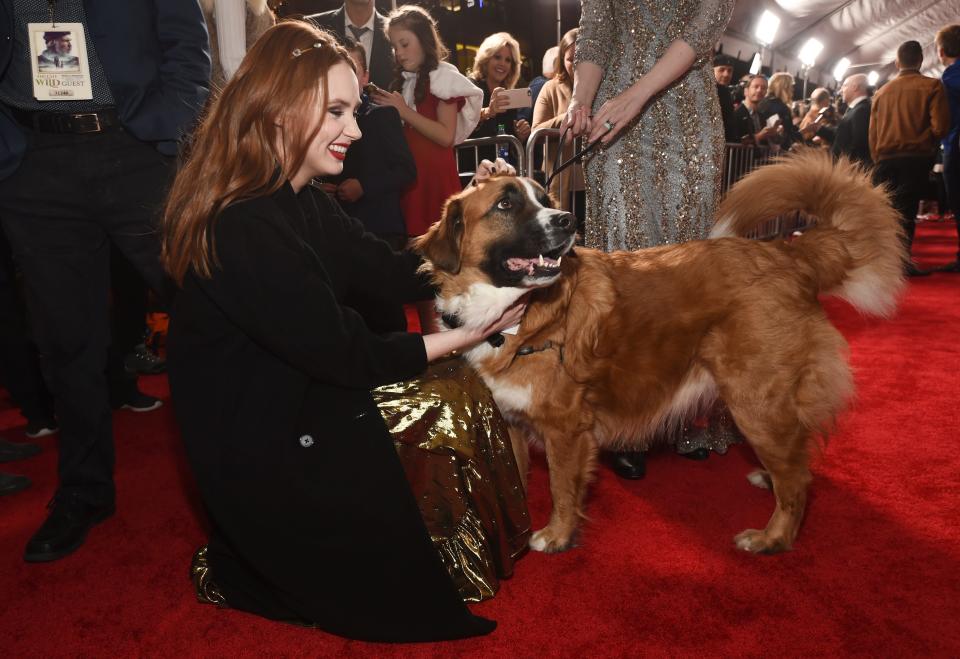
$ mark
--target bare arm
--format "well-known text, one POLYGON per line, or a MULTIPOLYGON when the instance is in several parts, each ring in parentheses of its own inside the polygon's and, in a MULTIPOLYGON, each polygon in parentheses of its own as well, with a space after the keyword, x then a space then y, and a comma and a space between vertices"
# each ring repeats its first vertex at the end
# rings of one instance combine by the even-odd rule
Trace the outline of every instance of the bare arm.
POLYGON ((692 47, 683 40, 675 40, 667 49, 651 70, 625 91, 605 103, 594 117, 589 139, 590 143, 601 137, 604 144, 614 139, 626 125, 642 111, 650 99, 686 73, 697 57, 692 47), (606 122, 612 125, 612 129, 608 129, 606 122))
POLYGON ((441 100, 438 104, 437 113, 437 120, 429 119, 407 105, 400 92, 375 92, 372 97, 375 103, 379 105, 388 105, 396 108, 400 115, 401 119, 430 140, 443 147, 453 147, 456 133, 458 106, 457 102, 446 102, 441 100))

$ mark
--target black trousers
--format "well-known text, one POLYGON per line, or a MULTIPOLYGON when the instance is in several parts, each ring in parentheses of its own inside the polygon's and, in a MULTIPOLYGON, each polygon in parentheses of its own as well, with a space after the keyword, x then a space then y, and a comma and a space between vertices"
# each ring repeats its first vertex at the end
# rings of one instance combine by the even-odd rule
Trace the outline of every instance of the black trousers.
POLYGON ((893 191, 893 203, 900 215, 905 235, 904 243, 909 255, 914 236, 919 202, 923 197, 934 160, 933 156, 906 156, 886 159, 877 162, 874 169, 874 178, 877 183, 886 183, 893 191))
POLYGON ((0 217, 24 277, 28 306, 44 369, 54 399, 60 427, 58 471, 60 495, 75 495, 94 505, 112 501, 115 495, 113 478, 114 456, 111 414, 105 373, 110 335, 109 314, 110 244, 114 243, 149 285, 163 294, 168 284, 160 264, 156 221, 173 168, 172 160, 118 128, 107 132, 83 135, 27 132, 28 147, 20 168, 0 184, 0 217))
MULTIPOLYGON (((945 152, 943 159, 943 179, 946 190, 947 200, 951 211, 953 211, 957 223, 958 243, 958 259, 960 259, 960 146, 956 145, 949 153, 945 152)), ((942 208, 940 213, 945 213, 946 209, 942 208)))
POLYGON ((36 346, 30 338, 25 321, 26 311, 17 286, 16 275, 9 244, 4 233, 0 230, 0 379, 9 391, 14 402, 29 421, 53 420, 53 401, 45 385, 41 374, 36 346))

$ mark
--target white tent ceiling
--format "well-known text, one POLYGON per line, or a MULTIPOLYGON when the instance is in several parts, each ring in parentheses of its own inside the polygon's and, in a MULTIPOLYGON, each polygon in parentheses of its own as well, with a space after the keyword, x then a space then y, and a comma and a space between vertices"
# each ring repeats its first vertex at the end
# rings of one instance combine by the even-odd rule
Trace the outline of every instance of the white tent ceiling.
POLYGON ((832 72, 835 62, 846 56, 852 63, 850 72, 879 71, 882 81, 894 72, 893 63, 897 47, 906 40, 917 40, 924 48, 924 73, 938 76, 942 69, 934 44, 935 33, 943 26, 960 22, 960 0, 737 0, 727 31, 722 40, 724 52, 748 61, 759 48, 754 33, 757 22, 765 9, 779 15, 781 22, 775 39, 763 62, 769 66, 772 53, 774 69, 796 73, 801 67, 796 55, 807 40, 813 36, 824 44, 823 52, 818 57, 810 76, 812 82, 833 83, 832 72))

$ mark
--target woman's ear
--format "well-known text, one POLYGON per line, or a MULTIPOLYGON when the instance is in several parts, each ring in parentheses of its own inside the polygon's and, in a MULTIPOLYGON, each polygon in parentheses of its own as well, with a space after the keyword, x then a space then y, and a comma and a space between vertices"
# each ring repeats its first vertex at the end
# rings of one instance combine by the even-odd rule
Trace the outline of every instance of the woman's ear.
POLYGON ((459 198, 453 198, 446 203, 443 216, 441 220, 433 224, 425 234, 415 239, 413 243, 413 248, 432 264, 434 268, 454 274, 459 272, 461 264, 461 251, 463 235, 463 204, 459 198))

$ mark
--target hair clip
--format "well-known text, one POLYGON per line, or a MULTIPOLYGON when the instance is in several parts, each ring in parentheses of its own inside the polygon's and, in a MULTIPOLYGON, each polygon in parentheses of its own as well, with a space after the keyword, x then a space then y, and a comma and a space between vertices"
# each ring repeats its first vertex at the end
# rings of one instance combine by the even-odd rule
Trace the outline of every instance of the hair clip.
MULTIPOLYGON (((295 58, 300 56, 307 52, 306 50, 297 48, 292 51, 292 57, 295 58)), ((323 48, 324 43, 320 41, 313 43, 311 48, 318 49, 323 48)))

